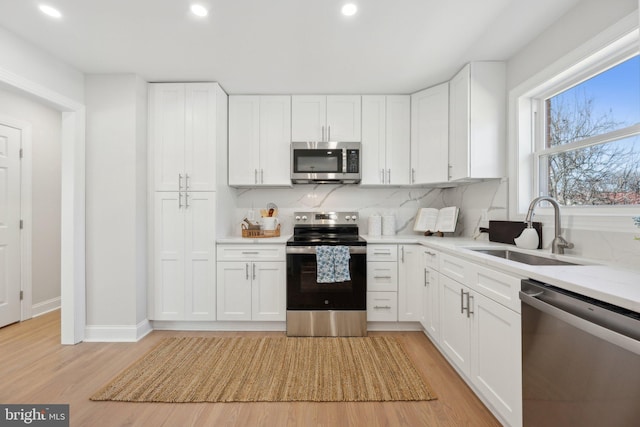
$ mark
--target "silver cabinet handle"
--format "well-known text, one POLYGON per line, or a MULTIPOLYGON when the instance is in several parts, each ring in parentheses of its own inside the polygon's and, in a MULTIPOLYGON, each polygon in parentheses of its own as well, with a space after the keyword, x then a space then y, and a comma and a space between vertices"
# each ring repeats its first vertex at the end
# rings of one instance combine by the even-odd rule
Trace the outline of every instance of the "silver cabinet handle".
POLYGON ((257 169, 254 169, 254 183, 257 184, 258 182, 258 173, 257 169))
POLYGON ((184 206, 186 210, 188 208, 190 207, 189 203, 189 199, 190 195, 189 194, 185 192, 185 202, 184 206))
POLYGON ((190 183, 190 179, 189 174, 185 174, 185 190, 189 190, 190 183))
POLYGON ((255 263, 253 264, 252 265, 252 277, 254 281, 256 278, 256 267, 255 263))
POLYGON ((426 288, 427 284, 430 284, 430 281, 428 279, 428 269, 426 268, 424 268, 424 285, 426 288))
POLYGON ((178 195, 179 209, 182 209, 182 192, 180 191, 179 190, 178 195))
POLYGON ((391 184, 391 170, 389 169, 388 168, 387 173, 388 177, 387 182, 389 184, 391 184))
POLYGON ((325 127, 323 124, 322 129, 322 141, 325 141, 324 137, 325 135, 325 127))
POLYGON ((245 263, 245 276, 246 280, 249 280, 249 264, 247 263, 245 263))
POLYGON ((373 254, 376 255, 389 255, 391 254, 390 251, 374 251, 373 254))
POLYGON ((263 169, 260 169, 260 183, 263 184, 264 184, 264 173, 263 169))
POLYGON ((405 261, 405 253, 404 246, 402 246, 401 249, 401 262, 404 263, 405 261))
POLYGON ((330 130, 330 126, 328 126, 328 132, 327 141, 331 141, 330 130))
POLYGON ((415 169, 413 168, 411 169, 412 179, 412 183, 415 183, 415 169))
POLYGON ((241 253, 244 255, 257 255, 260 253, 257 251, 242 251, 241 253))
POLYGON ((424 250, 425 254, 432 256, 435 256, 436 254, 432 252, 428 251, 425 250, 425 252, 424 250))
POLYGON ((461 314, 465 313, 464 312, 464 295, 465 293, 461 287, 460 294, 461 310, 461 314))
POLYGON ((471 294, 470 296, 470 292, 467 292, 467 318, 469 318, 471 314, 475 313, 473 312, 475 311, 471 310, 471 302, 474 298, 471 294))
POLYGON ((178 175, 178 179, 179 191, 183 190, 182 189, 182 178, 183 178, 182 174, 179 173, 178 175))
POLYGON ((393 277, 389 276, 374 276, 374 279, 390 279, 393 277))
POLYGON ((385 173, 384 169, 381 169, 381 183, 384 184, 385 182, 385 173))
POLYGON ((374 306, 374 309, 391 309, 391 306, 374 306))

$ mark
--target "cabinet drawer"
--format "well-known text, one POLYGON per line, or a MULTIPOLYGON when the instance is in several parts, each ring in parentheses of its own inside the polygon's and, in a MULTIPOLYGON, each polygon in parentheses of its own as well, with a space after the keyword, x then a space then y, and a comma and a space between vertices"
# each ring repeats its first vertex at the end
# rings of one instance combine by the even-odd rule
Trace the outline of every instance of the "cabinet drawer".
POLYGON ((471 264, 470 268, 468 285, 478 292, 520 314, 521 308, 519 297, 519 292, 521 285, 521 278, 507 274, 475 264, 471 264))
POLYGON ((397 322, 398 318, 397 303, 397 292, 367 292, 367 321, 388 321, 397 322))
POLYGON ((424 261, 425 267, 436 270, 439 270, 440 253, 435 250, 428 247, 422 247, 422 251, 424 255, 424 261))
POLYGON ((387 291, 394 292, 398 290, 398 277, 397 262, 367 262, 367 291, 387 291))
POLYGON ((367 261, 397 261, 397 245, 367 245, 367 261))
POLYGON ((440 255, 439 268, 439 272, 461 283, 465 283, 466 284, 469 277, 469 270, 471 263, 456 257, 444 253, 440 255))
POLYGON ((217 245, 217 261, 285 261, 285 245, 217 245))

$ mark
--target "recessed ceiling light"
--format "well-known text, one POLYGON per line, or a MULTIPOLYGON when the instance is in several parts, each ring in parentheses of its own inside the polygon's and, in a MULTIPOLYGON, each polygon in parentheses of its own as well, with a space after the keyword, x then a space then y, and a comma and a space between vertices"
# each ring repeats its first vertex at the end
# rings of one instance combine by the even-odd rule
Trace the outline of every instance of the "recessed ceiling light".
POLYGON ((47 5, 41 4, 39 7, 40 11, 49 16, 55 18, 61 18, 62 16, 61 12, 58 10, 52 7, 47 5))
POLYGON ((357 6, 352 3, 348 3, 343 6, 341 11, 343 15, 348 16, 353 16, 357 11, 357 6))
POLYGON ((192 13, 200 17, 204 17, 208 15, 208 11, 204 6, 196 4, 195 4, 190 7, 192 13))

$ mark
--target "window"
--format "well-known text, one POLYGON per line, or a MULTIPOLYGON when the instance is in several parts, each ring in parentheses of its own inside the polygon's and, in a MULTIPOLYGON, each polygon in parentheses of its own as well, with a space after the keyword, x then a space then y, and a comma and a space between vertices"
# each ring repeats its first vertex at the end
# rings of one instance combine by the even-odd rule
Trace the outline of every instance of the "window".
POLYGON ((537 98, 537 112, 542 111, 541 130, 536 136, 534 158, 539 178, 538 193, 553 197, 563 206, 640 205, 640 56, 636 54, 580 82, 563 88, 551 96, 537 98))
MULTIPOLYGON (((547 195, 556 198, 563 207, 562 214, 567 219, 564 226, 585 230, 628 232, 631 224, 629 218, 640 214, 640 33, 636 15, 630 15, 544 68, 509 92, 509 210, 511 219, 524 218, 530 203, 536 196, 547 195)), ((553 213, 550 207, 542 203, 536 210, 539 219, 551 220, 553 213)))

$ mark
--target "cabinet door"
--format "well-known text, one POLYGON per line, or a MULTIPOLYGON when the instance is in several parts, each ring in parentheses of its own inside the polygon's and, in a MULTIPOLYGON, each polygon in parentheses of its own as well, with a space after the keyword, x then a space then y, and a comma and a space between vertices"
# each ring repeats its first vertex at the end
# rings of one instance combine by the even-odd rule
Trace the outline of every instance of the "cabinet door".
POLYGON ((252 295, 251 266, 251 262, 217 262, 217 320, 251 320, 251 301, 252 295))
POLYGON ((154 273, 153 298, 153 320, 183 320, 185 313, 185 278, 184 274, 185 262, 184 212, 180 206, 182 202, 182 196, 179 197, 178 192, 155 192, 154 197, 154 246, 153 251, 154 273))
POLYGON ((260 142, 259 181, 261 185, 284 186, 291 186, 290 167, 291 123, 291 96, 261 96, 260 101, 260 142))
POLYGON ((286 278, 285 263, 281 262, 252 262, 251 273, 253 282, 252 287, 252 296, 251 300, 252 308, 252 320, 259 321, 286 321, 286 278))
POLYGON ((449 119, 449 83, 442 84, 422 91, 411 96, 411 164, 412 184, 426 184, 448 181, 449 119))
POLYGON ((397 292, 367 292, 367 321, 378 321, 397 322, 398 320, 397 292))
POLYGON ((423 309, 421 319, 421 324, 431 339, 435 342, 440 343, 440 322, 439 273, 425 264, 423 268, 423 295, 422 293, 423 309))
POLYGON ((470 369, 470 323, 466 311, 462 312, 463 305, 466 308, 466 295, 461 294, 464 292, 470 292, 468 288, 446 276, 440 274, 440 307, 441 321, 440 325, 441 337, 440 343, 443 350, 453 364, 464 374, 468 376, 470 369))
POLYGON ((216 85, 211 83, 190 83, 185 85, 186 90, 185 99, 185 134, 184 161, 185 183, 187 191, 216 191, 216 95, 215 91, 216 85))
POLYGON ((349 96, 327 96, 326 107, 326 121, 327 129, 325 135, 325 141, 356 142, 361 142, 361 96, 357 95, 349 96))
POLYGON ((291 100, 292 104, 291 119, 291 137, 293 142, 307 142, 324 141, 326 137, 326 96, 313 96, 302 95, 298 96, 292 96, 291 100))
POLYGON ((185 266, 185 320, 216 320, 216 289, 215 216, 215 192, 191 192, 184 195, 184 204, 185 266))
POLYGON ((470 66, 468 63, 450 82, 449 147, 449 180, 463 179, 469 177, 469 130, 470 122, 469 111, 470 77, 470 66))
POLYGON ((179 175, 184 176, 185 134, 185 85, 181 83, 164 83, 162 84, 151 84, 149 88, 149 108, 150 112, 149 129, 149 145, 150 155, 153 161, 155 191, 179 191, 179 175))
POLYGON ((398 321, 420 321, 422 316, 422 294, 424 286, 422 280, 422 263, 421 252, 418 245, 400 245, 398 248, 399 252, 398 257, 398 321))
POLYGON ((398 288, 398 267, 397 262, 387 262, 371 261, 367 263, 367 290, 370 291, 397 292, 398 288))
POLYGON ((472 335, 471 380, 481 393, 511 426, 520 426, 522 422, 521 352, 521 328, 520 315, 476 292, 473 296, 472 335))
POLYGON ((380 185, 385 183, 386 173, 386 96, 380 96, 372 95, 370 96, 362 96, 362 174, 361 185, 380 185))
POLYGON ((229 166, 228 177, 230 186, 252 186, 258 184, 260 163, 260 96, 229 96, 229 166))
POLYGON ((396 185, 406 185, 410 184, 410 96, 386 96, 386 148, 387 170, 387 184, 396 185))

